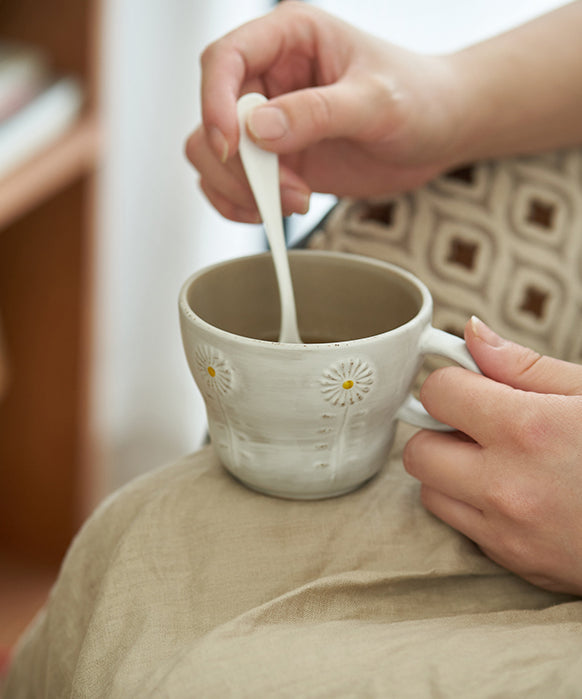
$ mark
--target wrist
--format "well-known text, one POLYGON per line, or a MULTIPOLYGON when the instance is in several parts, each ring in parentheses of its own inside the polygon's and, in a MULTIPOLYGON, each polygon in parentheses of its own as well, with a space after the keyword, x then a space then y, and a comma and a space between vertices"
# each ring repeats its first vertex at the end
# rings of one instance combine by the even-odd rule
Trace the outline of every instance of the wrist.
POLYGON ((443 158, 448 168, 484 159, 512 154, 519 150, 517 134, 524 130, 519 118, 519 107, 512 98, 512 89, 499 64, 504 62, 498 60, 480 47, 472 47, 441 57, 447 79, 444 83, 443 100, 446 104, 447 138, 443 146, 443 158))
POLYGON ((517 28, 444 57, 455 88, 454 107, 452 119, 455 134, 451 147, 451 154, 457 163, 474 161, 479 159, 527 154, 576 145, 582 143, 582 89, 580 81, 579 34, 582 23, 582 3, 573 3, 517 28))
POLYGON ((474 46, 445 57, 451 77, 450 108, 451 139, 449 145, 449 160, 455 165, 483 159, 515 154, 521 150, 527 141, 523 128, 522 117, 516 86, 512 86, 513 79, 511 66, 505 65, 502 56, 490 54, 485 46, 474 46))

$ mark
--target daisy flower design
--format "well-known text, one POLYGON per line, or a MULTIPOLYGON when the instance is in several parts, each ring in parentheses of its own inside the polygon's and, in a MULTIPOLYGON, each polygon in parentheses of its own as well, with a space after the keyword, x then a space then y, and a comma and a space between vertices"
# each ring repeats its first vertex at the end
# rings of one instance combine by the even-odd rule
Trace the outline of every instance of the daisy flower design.
POLYGON ((199 345, 195 351, 195 359, 200 378, 209 391, 222 396, 228 393, 233 387, 234 378, 232 369, 229 362, 220 351, 215 348, 208 345, 199 345))
POLYGON ((337 408, 333 413, 335 419, 334 428, 330 432, 330 440, 324 445, 327 449, 333 478, 344 468, 350 454, 357 448, 359 437, 353 430, 359 422, 357 414, 362 411, 353 407, 359 405, 366 397, 372 389, 375 378, 375 370, 369 363, 360 358, 349 358, 334 363, 325 370, 320 380, 321 392, 325 400, 337 408))
POLYGON ((371 390, 374 380, 374 371, 367 362, 361 359, 350 358, 350 359, 338 361, 325 370, 320 381, 322 394, 326 400, 336 406, 354 405, 362 401, 371 390))
POLYGON ((207 400, 207 410, 211 435, 220 456, 227 464, 237 464, 238 443, 232 423, 228 402, 226 398, 235 386, 235 374, 230 363, 220 350, 210 345, 202 344, 196 347, 194 355, 194 371, 197 384, 207 400))

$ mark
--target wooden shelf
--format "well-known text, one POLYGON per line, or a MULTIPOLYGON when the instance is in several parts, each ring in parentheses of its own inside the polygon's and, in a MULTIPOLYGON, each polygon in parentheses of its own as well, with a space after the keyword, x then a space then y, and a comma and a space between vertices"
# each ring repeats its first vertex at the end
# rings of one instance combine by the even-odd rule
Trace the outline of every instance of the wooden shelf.
POLYGON ((101 44, 101 0, 0 0, 0 36, 37 47, 44 52, 54 75, 78 78, 84 89, 84 110, 76 122, 63 136, 0 179, 0 315, 6 374, 6 382, 0 400, 0 681, 5 654, 44 601, 66 550, 86 512, 84 504, 91 479, 89 416, 92 297, 92 274, 94 255, 94 193, 101 148, 99 129, 99 51, 101 44))
POLYGON ((46 600, 49 591, 57 576, 57 569, 46 567, 33 567, 27 564, 1 558, 0 563, 0 650, 7 650, 11 648, 46 600))
POLYGON ((92 114, 81 118, 64 136, 9 175, 0 180, 0 229, 4 228, 26 212, 34 208, 78 178, 96 167, 99 153, 99 131, 97 119, 92 114))

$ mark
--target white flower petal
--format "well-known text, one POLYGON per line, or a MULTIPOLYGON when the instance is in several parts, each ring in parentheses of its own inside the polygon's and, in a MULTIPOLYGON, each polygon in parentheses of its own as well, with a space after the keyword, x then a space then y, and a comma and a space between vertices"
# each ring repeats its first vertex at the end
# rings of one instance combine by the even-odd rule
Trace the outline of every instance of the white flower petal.
POLYGON ((325 370, 320 381, 322 396, 328 401, 335 405, 352 405, 363 400, 372 388, 374 380, 374 370, 365 360, 357 358, 351 358, 336 362, 325 370))
POLYGON ((219 350, 209 345, 199 345, 195 351, 196 366, 199 378, 209 391, 223 395, 233 389, 234 376, 233 371, 229 362, 219 350))

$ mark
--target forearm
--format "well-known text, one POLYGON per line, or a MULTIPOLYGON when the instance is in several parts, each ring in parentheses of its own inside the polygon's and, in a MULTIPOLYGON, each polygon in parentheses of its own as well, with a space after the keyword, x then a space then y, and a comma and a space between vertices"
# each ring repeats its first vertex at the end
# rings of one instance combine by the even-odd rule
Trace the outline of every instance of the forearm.
POLYGON ((483 158, 530 153, 582 143, 582 2, 579 0, 506 33, 448 56, 453 73, 458 81, 454 99, 459 129, 452 148, 454 162, 465 162, 483 158))

